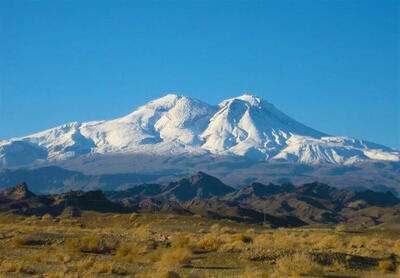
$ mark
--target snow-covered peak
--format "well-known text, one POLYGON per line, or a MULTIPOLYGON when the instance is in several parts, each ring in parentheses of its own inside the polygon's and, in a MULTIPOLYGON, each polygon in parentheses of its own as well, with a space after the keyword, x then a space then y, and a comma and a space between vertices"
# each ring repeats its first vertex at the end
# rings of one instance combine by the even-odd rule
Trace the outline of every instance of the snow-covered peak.
POLYGON ((225 100, 220 103, 219 106, 220 107, 224 107, 238 101, 241 102, 245 103, 248 105, 260 108, 262 107, 262 104, 263 100, 257 96, 248 94, 243 94, 243 95, 225 100))
POLYGON ((156 109, 167 109, 173 107, 176 103, 178 101, 184 99, 188 100, 189 98, 186 97, 182 95, 174 94, 168 94, 163 97, 153 100, 144 105, 144 107, 146 107, 156 109))
POLYGON ((260 160, 274 160, 274 159, 307 163, 319 163, 323 162, 345 164, 370 159, 400 161, 400 152, 383 146, 351 138, 330 136, 303 125, 282 112, 270 103, 254 95, 246 94, 222 101, 218 106, 210 105, 197 99, 177 94, 169 94, 165 96, 147 103, 126 116, 112 120, 83 123, 71 123, 31 135, 0 142, 0 165, 22 165, 42 161, 61 160, 91 154, 143 152, 158 155, 165 155, 203 153, 242 156, 260 160))
POLYGON ((248 94, 244 94, 236 98, 244 101, 245 101, 249 103, 254 106, 260 104, 261 102, 261 98, 255 95, 248 94))
POLYGON ((138 108, 131 113, 126 116, 119 119, 117 120, 124 121, 131 121, 136 119, 139 114, 141 114, 144 116, 151 114, 155 114, 155 112, 164 111, 168 110, 175 106, 175 105, 179 100, 184 98, 184 96, 182 96, 175 94, 169 94, 165 96, 155 100, 153 100, 138 108))
POLYGON ((211 119, 209 125, 202 135, 205 140, 203 147, 204 148, 216 153, 228 153, 262 159, 270 159, 279 153, 279 151, 287 146, 287 140, 294 134, 305 136, 321 138, 324 134, 307 127, 289 117, 277 109, 271 104, 254 95, 245 94, 241 96, 222 101, 219 105, 219 110, 211 119))

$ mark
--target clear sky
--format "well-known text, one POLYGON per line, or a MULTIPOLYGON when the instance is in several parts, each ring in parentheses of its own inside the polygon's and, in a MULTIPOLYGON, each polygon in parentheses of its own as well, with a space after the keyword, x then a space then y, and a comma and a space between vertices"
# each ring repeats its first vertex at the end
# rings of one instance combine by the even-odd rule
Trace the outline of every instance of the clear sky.
POLYGON ((309 126, 334 135, 346 135, 400 148, 400 97, 399 86, 400 44, 399 1, 338 1, 297 1, 110 1, 91 0, 83 1, 21 1, 1 0, 0 6, 0 140, 29 134, 69 122, 111 119, 127 114, 148 101, 168 93, 180 93, 214 104, 224 99, 247 93, 255 94, 267 100, 287 114, 309 126))

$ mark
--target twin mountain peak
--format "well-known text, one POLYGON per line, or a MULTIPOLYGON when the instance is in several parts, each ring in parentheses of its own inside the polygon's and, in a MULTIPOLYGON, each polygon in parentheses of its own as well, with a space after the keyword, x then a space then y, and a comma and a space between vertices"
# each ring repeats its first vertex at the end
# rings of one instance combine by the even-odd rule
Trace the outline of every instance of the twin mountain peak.
POLYGON ((82 123, 70 123, 28 136, 0 141, 0 166, 16 166, 37 164, 45 162, 62 161, 79 157, 87 157, 91 155, 134 154, 143 153, 162 156, 187 155, 218 155, 248 158, 252 160, 271 161, 287 161, 314 164, 318 163, 351 164, 362 161, 377 160, 400 161, 400 151, 354 138, 331 136, 303 125, 282 112, 270 103, 256 96, 247 94, 222 101, 219 105, 211 105, 196 99, 180 95, 169 94, 161 98, 151 101, 124 117, 106 121, 97 121, 82 123))

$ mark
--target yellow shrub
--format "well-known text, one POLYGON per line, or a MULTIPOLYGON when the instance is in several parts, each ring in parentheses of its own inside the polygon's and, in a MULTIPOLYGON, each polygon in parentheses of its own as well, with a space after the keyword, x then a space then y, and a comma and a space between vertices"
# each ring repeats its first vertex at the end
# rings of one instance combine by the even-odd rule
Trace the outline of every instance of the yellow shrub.
POLYGON ((71 239, 67 240, 66 240, 64 244, 66 250, 70 252, 76 252, 80 251, 80 244, 79 240, 71 239))
POLYGON ((392 248, 393 248, 393 252, 397 254, 398 255, 400 255, 400 239, 399 239, 395 241, 392 248))
POLYGON ((134 221, 138 218, 138 214, 134 212, 130 214, 129 219, 130 221, 134 221))
POLYGON ((173 271, 167 270, 161 270, 157 271, 157 273, 153 273, 155 274, 151 277, 160 278, 180 278, 181 276, 177 273, 173 271))
POLYGON ((3 261, 0 266, 0 270, 4 272, 22 272, 23 268, 22 264, 18 262, 14 261, 3 261))
POLYGON ((149 240, 152 236, 152 234, 151 230, 149 226, 139 226, 132 231, 132 240, 137 241, 145 241, 149 240))
POLYGON ((393 261, 389 260, 383 260, 381 261, 380 261, 378 265, 378 269, 383 272, 394 271, 395 269, 395 263, 394 265, 393 261))
POLYGON ((94 261, 91 257, 87 257, 89 258, 82 259, 76 262, 76 267, 82 272, 87 270, 94 265, 94 261))
POLYGON ((95 262, 90 269, 91 274, 92 273, 101 274, 113 274, 124 275, 128 273, 119 265, 108 262, 95 262))
POLYGON ((321 238, 317 241, 315 246, 319 249, 324 250, 336 248, 344 246, 343 245, 343 240, 340 236, 336 235, 327 235, 321 238))
POLYGON ((361 248, 365 247, 366 238, 361 236, 353 236, 350 241, 349 243, 349 247, 354 248, 361 248))
POLYGON ((187 248, 170 248, 168 249, 164 249, 164 251, 161 256, 159 261, 156 264, 157 269, 160 270, 170 270, 175 268, 182 264, 184 264, 190 262, 190 259, 192 255, 192 252, 187 248))
POLYGON ((199 241, 197 244, 197 247, 204 250, 209 251, 213 251, 217 250, 222 243, 219 241, 217 235, 213 233, 209 233, 209 234, 204 235, 199 241))
POLYGON ((221 228, 219 224, 215 224, 211 226, 211 232, 214 233, 220 233, 220 230, 221 228))
POLYGON ((249 234, 255 234, 256 232, 257 231, 253 228, 249 228, 251 229, 247 229, 246 233, 249 234))
POLYGON ((64 278, 67 276, 63 273, 65 272, 56 272, 52 273, 48 273, 44 274, 44 278, 64 278))
POLYGON ((256 236, 254 239, 254 245, 257 246, 262 247, 266 249, 272 249, 275 247, 276 247, 274 240, 274 239, 271 235, 267 234, 263 234, 256 236))
POLYGON ((348 231, 348 227, 347 229, 346 225, 342 224, 340 224, 336 226, 335 231, 339 233, 346 232, 348 231))
POLYGON ((300 252, 292 255, 284 256, 277 259, 276 264, 274 270, 274 276, 279 277, 298 277, 302 276, 313 275, 317 276, 322 274, 322 266, 315 262, 309 255, 305 253, 300 252))
POLYGON ((373 238, 366 241, 366 248, 371 249, 369 250, 382 251, 389 250, 392 245, 390 241, 379 238, 373 238))
POLYGON ((78 278, 80 277, 79 274, 75 273, 67 273, 67 274, 63 272, 54 272, 52 273, 48 273, 44 274, 44 278, 78 278))
POLYGON ((128 243, 120 243, 120 244, 117 249, 116 253, 116 257, 124 259, 129 262, 133 262, 137 260, 140 254, 144 253, 145 249, 145 246, 141 246, 137 243, 135 242, 130 242, 128 243))
POLYGON ((51 215, 47 213, 48 214, 43 215, 41 218, 42 221, 51 220, 52 218, 52 216, 51 215))
POLYGON ((193 236, 187 233, 176 233, 172 235, 170 240, 173 247, 186 247, 190 246, 191 240, 191 239, 193 236))
POLYGON ((16 248, 20 247, 29 243, 31 240, 28 236, 24 236, 16 235, 11 240, 11 245, 16 248))
POLYGON ((85 252, 100 253, 106 253, 113 249, 114 249, 114 247, 112 243, 107 241, 100 237, 95 235, 91 235, 89 236, 83 236, 81 239, 77 240, 67 240, 65 243, 66 249, 72 252, 77 251, 85 252))
POLYGON ((262 271, 255 268, 247 267, 246 267, 244 272, 241 277, 242 278, 267 278, 268 276, 268 274, 262 271))
POLYGON ((19 273, 34 274, 35 272, 31 269, 25 266, 21 263, 16 261, 10 261, 6 260, 6 261, 1 262, 0 267, 0 272, 14 272, 19 273))
POLYGON ((252 236, 251 238, 250 236, 243 234, 236 234, 234 237, 233 241, 240 241, 244 243, 249 243, 253 242, 252 236))
POLYGON ((220 229, 220 232, 223 234, 232 232, 231 231, 231 229, 227 226, 223 227, 220 229))
POLYGON ((164 248, 157 248, 155 251, 151 252, 150 253, 146 255, 146 260, 151 263, 154 263, 160 260, 161 257, 164 252, 164 248))

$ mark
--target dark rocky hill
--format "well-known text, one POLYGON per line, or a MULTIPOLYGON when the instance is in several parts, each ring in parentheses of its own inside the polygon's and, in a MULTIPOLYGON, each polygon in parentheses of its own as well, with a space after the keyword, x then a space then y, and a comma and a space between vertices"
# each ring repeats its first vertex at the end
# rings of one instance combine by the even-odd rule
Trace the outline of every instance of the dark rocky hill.
POLYGON ((56 195, 46 195, 36 196, 28 190, 27 185, 24 183, 8 189, 0 193, 0 212, 4 212, 11 211, 19 214, 28 215, 42 215, 48 213, 55 216, 62 214, 64 210, 73 208, 74 211, 90 210, 102 212, 128 212, 129 209, 118 203, 108 200, 104 195, 102 191, 90 191, 86 192, 80 191, 72 191, 56 195))
POLYGON ((35 196, 31 191, 29 191, 25 182, 22 183, 14 187, 9 188, 0 193, 0 199, 10 200, 15 201, 29 198, 35 196))
POLYGON ((254 183, 239 190, 235 190, 218 179, 203 172, 199 172, 166 185, 158 184, 141 184, 125 190, 113 191, 72 191, 65 193, 50 195, 34 195, 24 183, 4 191, 0 195, 0 212, 11 211, 27 215, 49 213, 53 215, 60 215, 68 208, 72 208, 76 211, 85 210, 92 210, 102 212, 128 212, 132 211, 185 214, 193 214, 215 218, 223 218, 254 223, 266 222, 278 226, 298 226, 308 224, 333 224, 341 222, 369 225, 377 225, 383 223, 395 223, 400 224, 400 200, 390 192, 375 192, 370 190, 358 192, 335 188, 323 183, 315 182, 307 183, 297 187, 291 184, 282 185, 254 183))
POLYGON ((198 199, 209 199, 213 197, 222 196, 235 191, 233 188, 223 183, 218 179, 202 172, 199 172, 195 174, 183 179, 179 180, 176 182, 171 182, 165 189, 162 194, 165 198, 175 200, 179 202, 183 202, 197 198, 198 199))

